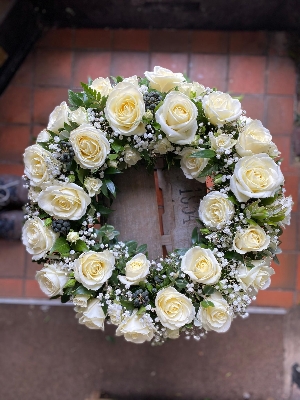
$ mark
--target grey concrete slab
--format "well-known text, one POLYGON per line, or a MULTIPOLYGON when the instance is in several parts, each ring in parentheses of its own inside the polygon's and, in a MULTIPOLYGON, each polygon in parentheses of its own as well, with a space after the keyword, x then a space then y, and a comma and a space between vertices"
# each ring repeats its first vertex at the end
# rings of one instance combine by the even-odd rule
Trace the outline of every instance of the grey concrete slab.
POLYGON ((148 344, 138 345, 125 342, 122 337, 113 341, 107 340, 109 335, 113 335, 114 327, 108 326, 105 332, 90 330, 78 324, 71 307, 56 307, 13 305, 0 305, 0 400, 84 400, 90 396, 92 392, 101 391, 119 399, 143 399, 234 400, 243 399, 248 393, 251 400, 282 400, 284 351, 283 346, 283 331, 285 315, 252 315, 247 320, 236 319, 230 331, 224 334, 210 333, 207 338, 199 341, 181 339, 169 342, 159 347, 152 347, 148 344))

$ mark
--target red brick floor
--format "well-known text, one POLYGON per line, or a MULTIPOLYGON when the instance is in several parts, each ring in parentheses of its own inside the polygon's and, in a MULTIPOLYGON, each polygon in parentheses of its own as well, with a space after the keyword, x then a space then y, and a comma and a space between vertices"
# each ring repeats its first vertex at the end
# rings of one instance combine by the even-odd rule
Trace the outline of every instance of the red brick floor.
MULTIPOLYGON (((80 88, 80 82, 101 76, 139 74, 158 65, 182 72, 207 86, 217 87, 234 95, 242 95, 242 104, 248 116, 261 120, 271 132, 284 157, 282 168, 286 178, 287 193, 292 195, 295 202, 291 226, 287 228, 283 236, 282 253, 279 257, 281 266, 274 265, 276 272, 269 289, 258 294, 256 306, 289 307, 300 301, 300 281, 299 212, 298 201, 300 170, 295 161, 292 138, 296 92, 296 75, 294 65, 288 56, 285 33, 252 32, 125 30, 77 30, 51 30, 39 41, 18 70, 9 86, 0 98, 0 173, 22 174, 22 155, 24 150, 44 127, 53 108, 62 101, 67 99, 67 88, 80 88)), ((0 297, 45 298, 33 278, 38 265, 32 262, 21 243, 0 240, 0 297)), ((161 194, 158 193, 158 202, 161 207, 161 194)))

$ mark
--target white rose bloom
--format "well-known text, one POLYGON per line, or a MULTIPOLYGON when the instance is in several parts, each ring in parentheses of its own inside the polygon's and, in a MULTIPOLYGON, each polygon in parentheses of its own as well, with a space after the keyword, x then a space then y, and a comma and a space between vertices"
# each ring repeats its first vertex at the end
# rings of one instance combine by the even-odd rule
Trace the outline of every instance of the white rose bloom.
POLYGON ((200 202, 199 211, 199 217, 203 223, 207 226, 211 228, 215 228, 219 229, 223 227, 234 217, 235 209, 233 203, 231 202, 226 194, 217 191, 213 191, 204 196, 200 202))
POLYGON ((272 156, 276 156, 280 154, 279 153, 276 145, 272 141, 272 137, 268 129, 265 128, 259 120, 251 120, 246 123, 244 129, 240 133, 237 141, 236 148, 237 153, 241 156, 250 156, 254 154, 262 153, 266 153, 272 156))
POLYGON ((217 136, 212 136, 210 137, 211 147, 214 150, 226 150, 230 149, 235 145, 237 141, 228 135, 226 134, 221 134, 217 136))
POLYGON ((40 288, 47 296, 52 297, 58 295, 63 295, 63 288, 66 283, 69 279, 69 278, 64 271, 61 271, 54 263, 53 265, 45 264, 44 268, 36 273, 35 277, 39 284, 40 288))
POLYGON ((104 250, 103 252, 99 252, 89 251, 81 254, 78 259, 74 260, 74 275, 75 279, 88 289, 97 290, 110 278, 115 267, 115 258, 109 250, 104 250))
POLYGON ((121 323, 122 317, 122 312, 123 308, 121 304, 113 303, 108 305, 108 314, 110 318, 110 322, 115 325, 119 325, 121 323))
POLYGON ((50 140, 51 136, 49 132, 48 133, 46 129, 42 130, 38 135, 36 141, 39 142, 48 142, 50 140))
POLYGON ((105 315, 100 303, 99 299, 93 299, 88 302, 87 308, 80 308, 80 312, 76 314, 76 318, 80 319, 79 320, 79 323, 84 325, 91 329, 99 329, 104 330, 104 327, 105 315))
POLYGON ((234 173, 230 181, 230 188, 236 197, 240 202, 245 202, 251 198, 260 198, 273 197, 276 192, 284 182, 284 178, 279 166, 266 154, 263 153, 251 156, 246 156, 240 159, 235 166, 234 173))
POLYGON ((79 234, 78 232, 70 231, 67 236, 66 238, 69 242, 74 243, 78 240, 79 240, 79 234))
POLYGON ((134 310, 132 315, 122 321, 118 327, 116 331, 116 336, 120 336, 124 335, 125 340, 130 342, 137 343, 143 343, 146 341, 151 341, 154 335, 155 329, 154 325, 151 318, 147 313, 141 316, 137 315, 137 310, 134 310))
POLYGON ((184 82, 178 85, 178 90, 182 93, 186 95, 191 98, 192 96, 194 97, 198 97, 205 91, 205 87, 197 82, 190 83, 186 82, 184 82))
POLYGON ((247 228, 236 232, 233 242, 233 249, 240 254, 244 254, 251 251, 260 251, 264 250, 269 247, 270 241, 270 236, 265 233, 264 229, 257 225, 258 226, 250 226, 247 228))
POLYGON ((95 79, 90 86, 92 89, 98 91, 96 92, 100 92, 101 96, 108 96, 109 94, 112 90, 112 87, 109 78, 104 78, 100 77, 100 78, 95 79))
POLYGON ((210 306, 206 308, 200 306, 199 310, 196 317, 200 324, 204 329, 208 331, 225 332, 229 329, 233 318, 233 314, 226 300, 222 297, 220 293, 214 293, 206 299, 214 303, 214 307, 210 306))
POLYGON ((187 179, 194 179, 200 182, 204 183, 206 179, 206 177, 202 177, 198 178, 199 175, 206 166, 208 163, 209 159, 207 158, 203 158, 191 157, 191 155, 201 149, 190 148, 186 147, 181 152, 181 160, 180 162, 182 171, 187 179))
POLYGON ((204 96, 202 102, 204 111, 207 117, 212 124, 220 126, 227 122, 231 122, 239 118, 242 112, 241 108, 241 104, 238 99, 234 99, 228 94, 223 93, 216 91, 218 92, 213 92, 208 95, 204 96))
POLYGON ((134 85, 139 88, 138 81, 138 77, 135 75, 127 78, 125 78, 123 80, 123 82, 128 82, 134 85))
POLYGON ((38 198, 38 203, 39 207, 52 216, 59 219, 72 220, 77 220, 81 218, 85 215, 87 208, 91 201, 89 195, 79 186, 73 183, 65 183, 67 184, 62 184, 50 186, 41 192, 38 198))
POLYGON ((73 149, 75 153, 75 160, 82 168, 87 169, 95 169, 101 167, 105 162, 107 155, 110 151, 110 145, 108 141, 104 135, 104 133, 89 124, 83 124, 71 132, 69 139, 72 145, 73 149))
POLYGON ((196 105, 185 95, 177 91, 173 91, 167 94, 161 107, 156 111, 155 116, 157 122, 161 125, 161 129, 166 135, 169 141, 180 145, 189 144, 194 141, 197 130, 197 121, 198 111, 196 105))
POLYGON ((27 219, 23 226, 22 231, 22 241, 25 246, 28 253, 34 256, 31 258, 34 260, 38 260, 44 257, 47 253, 53 246, 58 234, 54 232, 51 228, 45 226, 42 220, 36 216, 27 219))
POLYGON ((130 260, 126 263, 125 272, 125 276, 118 275, 118 280, 119 278, 120 282, 127 286, 140 284, 139 283, 139 282, 144 281, 149 272, 150 265, 150 261, 148 260, 147 259, 145 255, 141 253, 138 253, 130 260))
POLYGON ((100 179, 91 177, 87 177, 84 181, 84 185, 88 191, 89 196, 92 197, 100 193, 100 190, 102 186, 102 182, 100 179))
POLYGON ((110 93, 107 100, 105 110, 105 115, 112 129, 118 133, 125 136, 136 135, 140 135, 145 133, 145 127, 142 121, 143 116, 145 113, 145 106, 142 93, 139 90, 133 83, 123 81, 117 84, 110 93))
POLYGON ((254 260, 250 262, 255 266, 250 269, 245 265, 238 267, 238 273, 237 277, 243 289, 247 291, 250 287, 256 291, 267 289, 270 286, 271 280, 270 276, 275 273, 274 269, 270 267, 271 260, 272 259, 268 258, 264 260, 254 260))
POLYGON ((189 323, 194 319, 195 315, 195 309, 190 299, 176 290, 176 289, 172 287, 168 287, 163 289, 158 292, 155 300, 156 312, 159 319, 162 325, 172 330, 175 330, 189 323))
POLYGON ((167 328, 166 331, 166 337, 170 339, 178 339, 180 337, 180 333, 179 329, 172 330, 167 328))
POLYGON ((82 294, 80 295, 76 295, 72 300, 74 305, 79 307, 86 308, 88 304, 88 301, 90 297, 91 296, 82 294))
POLYGON ((154 152, 158 153, 162 155, 166 154, 167 152, 172 151, 175 149, 167 138, 164 138, 159 140, 154 144, 153 148, 154 152))
POLYGON ((25 148, 24 156, 23 156, 25 167, 24 172, 26 176, 30 179, 32 186, 40 186, 45 183, 49 183, 51 180, 51 176, 48 168, 48 164, 52 157, 51 153, 41 147, 37 144, 25 148))
POLYGON ((76 111, 71 111, 69 114, 69 120, 80 125, 87 123, 88 123, 88 115, 84 107, 80 107, 75 110, 76 111))
POLYGON ((210 249, 206 249, 196 246, 189 249, 185 254, 182 259, 181 264, 181 270, 190 277, 192 281, 209 285, 217 283, 219 281, 221 274, 221 267, 213 253, 210 249))
POLYGON ((153 72, 147 71, 145 73, 146 78, 150 81, 150 88, 157 90, 161 92, 167 92, 179 85, 180 83, 186 81, 182 73, 174 73, 170 70, 159 66, 155 66, 153 72))
POLYGON ((67 102, 63 102, 53 110, 49 117, 49 121, 47 127, 47 129, 53 132, 58 133, 59 128, 64 128, 64 123, 69 123, 68 115, 69 115, 70 110, 66 103, 67 102))
POLYGON ((127 144, 124 148, 124 153, 125 151, 124 158, 125 163, 131 166, 135 165, 141 158, 140 154, 137 150, 133 149, 128 145, 127 144))

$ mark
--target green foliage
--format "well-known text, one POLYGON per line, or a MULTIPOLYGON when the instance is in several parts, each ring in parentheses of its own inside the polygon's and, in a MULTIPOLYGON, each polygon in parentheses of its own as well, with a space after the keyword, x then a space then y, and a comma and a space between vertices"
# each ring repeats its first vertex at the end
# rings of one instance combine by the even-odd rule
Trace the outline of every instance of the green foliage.
POLYGON ((71 90, 69 90, 68 93, 68 101, 71 109, 76 109, 81 106, 84 106, 83 94, 81 93, 76 93, 71 90))
POLYGON ((61 236, 57 238, 51 250, 50 249, 50 254, 54 253, 58 253, 62 255, 66 254, 70 252, 70 247, 65 237, 61 236))
POLYGON ((209 295, 213 294, 215 290, 214 287, 213 287, 209 285, 205 285, 203 288, 203 291, 204 295, 209 295))
POLYGON ((197 158, 211 158, 215 157, 216 154, 214 150, 206 149, 205 150, 201 150, 197 151, 196 152, 191 154, 190 157, 197 158))
POLYGON ((72 246, 74 251, 81 252, 87 252, 89 250, 85 242, 80 239, 78 240, 77 240, 75 244, 72 246))
POLYGON ((210 307, 214 307, 214 303, 210 301, 206 300, 204 300, 200 302, 201 306, 201 307, 206 308, 210 307))

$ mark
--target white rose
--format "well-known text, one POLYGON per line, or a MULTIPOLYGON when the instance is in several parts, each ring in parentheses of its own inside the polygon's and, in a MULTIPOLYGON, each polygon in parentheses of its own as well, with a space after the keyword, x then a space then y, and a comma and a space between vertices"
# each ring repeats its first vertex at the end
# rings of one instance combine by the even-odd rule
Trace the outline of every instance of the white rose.
POLYGON ((254 260, 250 262, 255 266, 250 269, 245 265, 238 267, 238 273, 237 277, 243 289, 246 291, 251 287, 257 292, 261 290, 267 289, 270 286, 271 280, 270 276, 275 273, 274 269, 270 267, 271 260, 272 259, 268 258, 264 260, 254 260))
POLYGON ((139 283, 139 282, 144 281, 149 272, 150 265, 150 261, 148 260, 147 259, 145 255, 141 253, 138 253, 130 260, 126 263, 125 272, 125 276, 118 275, 118 280, 119 278, 120 282, 127 286, 140 284, 139 283))
POLYGON ((67 102, 62 102, 59 106, 55 107, 55 108, 50 115, 48 124, 47 129, 53 132, 58 133, 58 129, 64 128, 64 123, 69 123, 68 115, 69 115, 70 110, 66 103, 67 102))
POLYGON ((79 240, 79 234, 78 232, 70 231, 67 236, 66 238, 69 242, 74 243, 78 240, 79 240))
POLYGON ((93 299, 88 302, 88 304, 87 308, 81 309, 80 308, 80 312, 75 315, 79 319, 79 323, 84 325, 91 329, 99 329, 104 330, 104 326, 105 316, 104 312, 100 304, 100 300, 96 299, 93 299))
POLYGON ((174 73, 170 70, 159 66, 155 66, 153 72, 147 71, 145 73, 146 78, 150 81, 150 88, 157 90, 161 92, 167 92, 179 85, 181 82, 186 81, 182 73, 174 73))
POLYGON ((49 132, 48 133, 46 129, 42 130, 38 135, 36 141, 39 142, 48 142, 50 140, 51 136, 49 132))
POLYGON ((161 125, 161 129, 166 135, 170 142, 182 145, 189 144, 194 141, 197 130, 197 120, 198 110, 194 103, 185 95, 177 91, 173 91, 167 94, 161 107, 156 111, 155 116, 157 122, 161 125))
POLYGON ((127 78, 125 78, 123 80, 123 82, 128 82, 134 85, 139 88, 138 81, 138 77, 135 75, 127 78))
POLYGON ((122 313, 123 307, 120 305, 122 304, 113 303, 108 305, 108 314, 110 318, 110 322, 115 325, 119 325, 121 323, 122 317, 122 313))
POLYGON ((63 288, 66 283, 69 279, 65 272, 61 271, 54 263, 53 265, 45 264, 44 268, 36 273, 35 277, 39 284, 40 288, 47 296, 52 297, 58 295, 63 295, 63 288))
POLYGON ((237 153, 241 156, 250 156, 254 154, 262 153, 266 153, 272 156, 276 156, 280 154, 279 153, 276 145, 272 141, 272 137, 268 129, 265 128, 259 120, 251 120, 246 123, 244 129, 240 133, 237 141, 236 148, 237 153))
POLYGON ((235 145, 237 141, 228 135, 226 134, 221 134, 217 136, 212 136, 210 137, 211 147, 214 150, 220 150, 222 151, 230 149, 235 145))
POLYGON ((222 93, 217 91, 218 92, 213 92, 208 95, 204 96, 202 102, 204 111, 207 117, 212 124, 217 125, 222 125, 227 122, 235 121, 242 113, 241 107, 241 103, 237 99, 233 99, 229 94, 222 93))
POLYGON ((279 166, 266 154, 263 153, 251 156, 246 156, 240 159, 235 166, 234 173, 230 181, 230 188, 239 202, 245 202, 250 198, 260 198, 273 197, 276 192, 284 182, 284 178, 279 166))
POLYGON ((180 333, 179 329, 172 330, 167 328, 166 331, 166 337, 170 339, 178 339, 180 337, 180 333))
POLYGON ((158 292, 155 300, 156 312, 159 319, 162 325, 169 329, 174 330, 179 328, 190 323, 194 319, 195 315, 195 309, 190 299, 176 290, 176 289, 172 287, 168 287, 163 289, 158 292))
POLYGON ((84 107, 80 107, 75 110, 76 111, 71 111, 69 114, 69 120, 80 125, 87 123, 88 123, 88 115, 84 107))
POLYGON ((145 112, 145 106, 142 93, 139 90, 135 85, 129 82, 119 82, 110 93, 106 102, 105 113, 107 119, 112 129, 119 134, 127 136, 134 135, 140 135, 145 133, 145 128, 142 119, 145 112))
POLYGON ((178 90, 189 97, 198 97, 205 91, 205 87, 197 82, 190 83, 186 82, 184 82, 178 85, 178 90))
POLYGON ((90 297, 91 296, 82 294, 80 295, 76 295, 73 299, 73 304, 76 306, 86 308, 88 304, 88 301, 90 297))
POLYGON ((102 186, 102 182, 100 179, 91 177, 87 177, 84 181, 84 185, 88 191, 89 196, 92 197, 100 193, 100 190, 102 186))
POLYGON ((99 252, 89 251, 82 254, 74 262, 74 273, 75 279, 88 289, 97 290, 110 278, 115 267, 115 258, 109 250, 104 250, 103 252, 99 252))
POLYGON ((222 297, 220 293, 214 293, 209 297, 207 297, 207 300, 213 302, 214 307, 210 306, 206 308, 200 306, 199 310, 197 314, 197 319, 205 330, 209 331, 212 330, 218 332, 226 332, 230 327, 233 318, 233 314, 229 307, 227 301, 222 297))
POLYGON ((51 178, 48 167, 48 163, 50 163, 52 158, 51 153, 41 147, 37 144, 25 148, 24 157, 23 155, 25 167, 24 172, 26 176, 30 179, 32 186, 41 186, 42 184, 50 182, 51 178))
POLYGON ((163 139, 158 140, 155 144, 153 148, 155 150, 153 151, 162 155, 168 153, 166 152, 173 151, 174 149, 174 148, 170 142, 167 138, 163 138, 163 139))
POLYGON ((257 225, 258 226, 250 226, 247 228, 236 232, 233 242, 233 249, 240 254, 244 254, 251 251, 261 251, 269 247, 270 241, 270 236, 265 233, 264 229, 257 225))
POLYGON ((77 220, 81 218, 85 215, 87 208, 91 201, 89 195, 79 186, 73 183, 62 184, 50 186, 41 192, 38 198, 38 203, 39 207, 52 216, 59 219, 72 220, 77 220))
POLYGON ((220 229, 234 217, 235 209, 233 203, 231 202, 226 194, 217 191, 213 191, 204 196, 200 202, 199 211, 199 217, 203 223, 207 226, 211 228, 215 228, 220 229))
POLYGON ((132 315, 122 321, 118 327, 116 331, 116 336, 124 335, 125 340, 130 342, 137 343, 143 343, 146 341, 151 341, 154 335, 155 329, 154 325, 151 318, 147 313, 141 316, 137 315, 137 310, 134 310, 132 315))
POLYGON ((46 227, 41 219, 36 216, 27 219, 22 229, 22 239, 23 243, 26 247, 27 252, 33 255, 32 260, 38 260, 44 257, 47 253, 53 246, 58 234, 54 232, 51 228, 46 227))
POLYGON ((124 155, 124 159, 125 163, 131 166, 135 165, 140 159, 141 161, 141 157, 139 153, 139 152, 133 149, 128 145, 127 144, 124 148, 125 153, 124 155))
POLYGON ((206 179, 206 177, 202 177, 198 178, 199 175, 206 166, 208 163, 209 159, 205 158, 191 157, 191 155, 201 149, 188 148, 184 148, 181 153, 181 158, 180 165, 181 163, 181 168, 186 178, 190 179, 194 179, 200 182, 204 183, 206 179))
POLYGON ((196 246, 189 249, 185 254, 182 259, 181 264, 181 270, 190 277, 192 281, 209 285, 214 284, 218 282, 221 275, 221 267, 213 253, 210 249, 206 249, 196 246))
POLYGON ((112 87, 109 78, 104 78, 100 77, 100 78, 95 79, 90 86, 90 87, 98 92, 100 92, 101 96, 108 96, 109 94, 112 90, 112 87))
POLYGON ((110 145, 108 141, 102 132, 89 124, 83 124, 71 132, 69 139, 72 145, 73 149, 75 153, 75 160, 82 168, 87 169, 94 169, 98 168, 104 164, 108 153, 110 152, 110 145))

